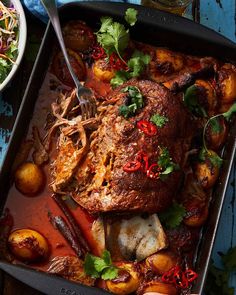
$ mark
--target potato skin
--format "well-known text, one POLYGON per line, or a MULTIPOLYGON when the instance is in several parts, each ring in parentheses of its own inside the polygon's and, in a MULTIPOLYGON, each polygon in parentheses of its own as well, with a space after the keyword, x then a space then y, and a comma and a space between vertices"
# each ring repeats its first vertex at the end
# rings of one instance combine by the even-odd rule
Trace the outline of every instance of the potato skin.
POLYGON ((124 295, 129 294, 137 290, 140 282, 139 277, 139 273, 137 269, 136 271, 135 265, 132 263, 124 263, 122 262, 116 265, 122 270, 126 271, 130 276, 126 281, 122 282, 115 282, 114 280, 110 280, 106 281, 107 289, 115 294, 119 294, 124 295))
POLYGON ((226 140, 228 132, 228 127, 224 118, 222 116, 215 119, 218 120, 219 128, 220 126, 219 130, 215 131, 214 131, 210 125, 210 123, 207 128, 206 135, 207 144, 209 147, 210 148, 217 151, 218 150, 222 147, 226 140))
POLYGON ((28 195, 33 195, 39 192, 42 188, 44 184, 44 175, 40 167, 33 163, 29 162, 24 163, 18 167, 15 173, 15 184, 17 189, 22 193, 28 195))
POLYGON ((155 272, 162 275, 164 273, 168 271, 173 267, 178 264, 178 259, 176 255, 170 251, 166 250, 162 250, 164 251, 159 251, 159 252, 150 256, 146 259, 146 263, 148 267, 149 267, 155 272))
POLYGON ((220 170, 218 166, 212 164, 209 159, 206 159, 206 161, 196 163, 195 167, 195 174, 199 182, 205 190, 213 187, 217 180, 219 176, 220 170))
POLYGON ((31 262, 43 260, 47 258, 49 254, 49 246, 47 241, 43 235, 38 232, 34 230, 28 229, 18 229, 20 230, 16 230, 11 233, 8 239, 8 245, 12 253, 20 260, 26 262, 31 262))
POLYGON ((93 72, 96 78, 97 78, 102 81, 107 82, 108 82, 114 77, 115 73, 115 72, 111 67, 108 62, 104 59, 99 59, 97 60, 96 60, 93 66, 93 72))
POLYGON ((184 206, 186 210, 186 216, 183 221, 184 223, 185 224, 190 227, 199 227, 203 225, 207 219, 209 213, 208 209, 208 205, 204 202, 198 199, 190 199, 184 203, 184 206))
POLYGON ((236 68, 229 64, 224 64, 223 66, 218 73, 218 81, 220 89, 221 95, 221 103, 223 104, 227 104, 231 102, 233 102, 236 97, 236 68))
POLYGON ((95 35, 94 35, 92 30, 84 23, 80 21, 71 21, 67 23, 67 24, 63 29, 63 34, 66 46, 76 51, 85 51, 89 49, 93 44, 95 40, 95 35))
POLYGON ((173 295, 177 295, 177 290, 173 285, 161 282, 156 281, 152 281, 148 283, 142 290, 143 291, 142 294, 144 294, 148 292, 157 292, 163 294, 173 295))

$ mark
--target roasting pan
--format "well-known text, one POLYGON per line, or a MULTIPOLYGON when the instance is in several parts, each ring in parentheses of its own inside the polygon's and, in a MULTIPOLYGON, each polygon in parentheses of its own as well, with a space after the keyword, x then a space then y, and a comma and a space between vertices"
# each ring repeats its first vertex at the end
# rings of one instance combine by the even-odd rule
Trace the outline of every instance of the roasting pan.
MULTIPOLYGON (((236 44, 217 33, 205 27, 186 19, 172 14, 135 5, 106 2, 78 2, 64 5, 60 10, 61 23, 74 19, 81 19, 87 22, 87 24, 94 28, 98 27, 100 17, 106 15, 111 16, 118 21, 123 22, 123 15, 127 8, 132 6, 138 10, 138 21, 134 28, 130 29, 132 39, 159 46, 167 46, 175 50, 182 51, 186 53, 206 56, 209 55, 220 59, 226 61, 236 62, 236 44)), ((56 41, 54 32, 50 23, 49 23, 45 34, 31 75, 23 98, 13 130, 12 135, 0 174, 0 210, 2 211, 12 182, 11 175, 11 168, 17 151, 21 141, 27 131, 39 90, 44 79, 49 63, 51 56, 51 49, 56 41)), ((223 153, 224 163, 221 171, 221 175, 216 188, 214 190, 214 196, 211 206, 209 218, 202 231, 202 237, 199 243, 195 257, 196 270, 199 276, 192 290, 193 294, 202 294, 206 278, 208 266, 220 216, 225 194, 234 157, 236 144, 236 124, 232 124, 223 153)), ((20 266, 5 265, 0 262, 0 268, 4 268, 15 277, 44 293, 49 294, 84 294, 88 295, 97 294, 107 294, 107 292, 93 288, 80 286, 60 278, 55 278, 57 281, 57 287, 55 287, 55 281, 52 282, 52 276, 20 266)))

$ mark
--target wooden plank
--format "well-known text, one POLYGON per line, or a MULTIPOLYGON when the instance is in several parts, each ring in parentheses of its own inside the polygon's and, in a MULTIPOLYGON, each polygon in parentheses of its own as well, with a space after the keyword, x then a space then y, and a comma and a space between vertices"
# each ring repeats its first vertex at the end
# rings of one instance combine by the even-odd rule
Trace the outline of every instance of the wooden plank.
POLYGON ((201 0, 200 3, 200 23, 220 33, 235 42, 236 40, 236 29, 235 22, 236 4, 236 0, 201 0))

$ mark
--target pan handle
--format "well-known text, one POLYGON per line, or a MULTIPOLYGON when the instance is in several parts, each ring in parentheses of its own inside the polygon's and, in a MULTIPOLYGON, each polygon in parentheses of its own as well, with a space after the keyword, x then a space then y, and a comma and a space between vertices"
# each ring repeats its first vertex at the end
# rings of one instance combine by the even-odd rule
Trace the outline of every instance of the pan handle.
POLYGON ((0 269, 1 269, 10 275, 22 282, 37 290, 42 292, 48 295, 64 295, 62 294, 71 295, 104 295, 109 293, 100 289, 86 286, 75 283, 56 276, 47 274, 41 271, 37 271, 26 267, 17 265, 13 265, 9 263, 4 262, 0 262, 0 269))

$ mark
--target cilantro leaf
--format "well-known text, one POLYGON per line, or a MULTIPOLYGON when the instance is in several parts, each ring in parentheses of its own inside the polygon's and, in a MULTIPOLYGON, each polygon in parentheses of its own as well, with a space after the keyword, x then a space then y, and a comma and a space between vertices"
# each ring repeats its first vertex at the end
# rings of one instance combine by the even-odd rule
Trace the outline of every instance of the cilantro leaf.
POLYGON ((101 278, 104 280, 111 280, 117 277, 118 277, 118 268, 114 266, 111 266, 105 270, 101 275, 101 278))
POLYGON ((184 95, 184 103, 189 109, 193 114, 202 117, 207 117, 207 114, 205 110, 200 104, 198 100, 198 87, 195 85, 191 85, 193 86, 188 87, 185 92, 184 95))
POLYGON ((218 133, 222 132, 223 128, 218 119, 219 118, 211 118, 213 119, 209 121, 209 123, 211 127, 212 132, 215 134, 220 134, 218 133))
POLYGON ((112 279, 116 278, 118 275, 118 268, 112 264, 111 256, 110 255, 109 251, 105 250, 104 251, 101 258, 90 254, 86 254, 85 259, 84 266, 84 270, 86 274, 94 278, 100 278, 100 277, 105 280, 112 279))
POLYGON ((160 221, 168 228, 173 229, 179 226, 181 223, 186 213, 186 211, 183 205, 176 203, 178 202, 173 202, 172 206, 171 206, 165 211, 159 214, 160 221))
POLYGON ((202 148, 200 152, 198 157, 200 161, 205 162, 208 158, 209 160, 213 166, 218 167, 220 168, 223 162, 223 159, 217 155, 218 154, 213 151, 206 150, 205 148, 202 148))
POLYGON ((116 75, 111 79, 110 83, 113 89, 114 88, 115 88, 121 85, 129 79, 129 75, 127 75, 128 73, 124 71, 118 71, 114 74, 116 75))
POLYGON ((125 19, 126 21, 130 26, 134 26, 137 20, 137 13, 138 13, 136 9, 132 8, 128 8, 126 11, 125 15, 125 19))
POLYGON ((145 68, 149 63, 151 58, 150 57, 149 55, 145 55, 145 54, 137 50, 133 53, 133 54, 131 58, 128 62, 129 71, 117 71, 115 75, 111 80, 110 83, 113 89, 121 85, 128 80, 133 77, 137 77, 141 75, 141 74, 145 68))
POLYGON ((105 33, 107 32, 109 27, 112 25, 113 21, 114 20, 110 17, 101 17, 100 22, 101 20, 101 26, 98 32, 101 33, 105 33))
POLYGON ((162 150, 161 151, 158 160, 158 164, 162 170, 161 174, 160 172, 160 176, 163 180, 164 179, 163 176, 165 176, 169 174, 175 170, 179 169, 179 165, 173 162, 171 157, 170 156, 168 149, 165 147, 160 149, 162 150))
POLYGON ((128 62, 129 71, 130 77, 136 77, 140 76, 140 75, 148 64, 149 64, 150 60, 151 59, 149 55, 147 55, 140 51, 136 50, 133 54, 131 58, 128 62))
POLYGON ((150 121, 157 125, 157 127, 161 127, 161 128, 169 121, 167 117, 159 115, 160 114, 156 114, 152 116, 151 115, 150 121))
POLYGON ((222 114, 228 122, 228 120, 229 120, 232 115, 232 114, 236 112, 236 103, 234 103, 227 112, 226 112, 222 114))
POLYGON ((130 99, 130 103, 127 105, 121 105, 119 108, 119 114, 127 118, 135 114, 137 110, 142 108, 144 105, 143 97, 138 87, 132 86, 128 86, 122 89, 123 92, 128 92, 128 96, 130 99))
POLYGON ((5 80, 7 76, 10 71, 11 66, 5 59, 1 58, 0 59, 0 83, 1 83, 5 80))
POLYGON ((120 58, 121 60, 122 58, 122 53, 124 49, 128 46, 129 40, 129 30, 126 30, 125 26, 124 25, 117 22, 114 22, 112 18, 108 17, 102 17, 101 20, 101 26, 99 30, 96 34, 98 43, 103 47, 107 54, 107 55, 111 55, 114 52, 116 52, 120 58))

